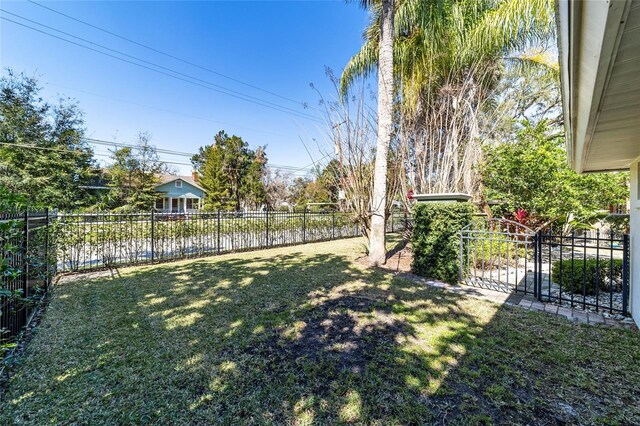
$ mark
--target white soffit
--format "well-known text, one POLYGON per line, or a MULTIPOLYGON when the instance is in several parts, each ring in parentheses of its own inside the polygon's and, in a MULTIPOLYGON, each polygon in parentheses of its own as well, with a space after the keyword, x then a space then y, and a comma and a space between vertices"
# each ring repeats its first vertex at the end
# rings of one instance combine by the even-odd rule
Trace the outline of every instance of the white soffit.
POLYGON ((567 145, 570 164, 578 172, 617 170, 628 169, 630 162, 640 155, 640 0, 600 0, 578 1, 558 0, 556 6, 564 112, 567 134, 567 145))

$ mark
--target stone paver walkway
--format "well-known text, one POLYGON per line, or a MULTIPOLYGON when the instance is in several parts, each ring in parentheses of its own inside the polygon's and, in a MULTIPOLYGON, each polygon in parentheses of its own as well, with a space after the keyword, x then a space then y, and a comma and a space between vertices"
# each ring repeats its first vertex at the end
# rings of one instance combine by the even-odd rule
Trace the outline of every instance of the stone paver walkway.
POLYGON ((416 281, 432 287, 445 289, 445 290, 496 303, 509 305, 518 307, 523 309, 544 312, 548 314, 563 317, 570 321, 586 324, 601 325, 612 327, 618 327, 638 330, 632 318, 626 318, 622 320, 605 317, 600 313, 589 312, 578 309, 559 306, 555 304, 541 302, 536 299, 530 294, 526 295, 522 293, 510 293, 483 288, 464 285, 453 285, 434 280, 424 278, 411 273, 399 273, 398 276, 416 281))

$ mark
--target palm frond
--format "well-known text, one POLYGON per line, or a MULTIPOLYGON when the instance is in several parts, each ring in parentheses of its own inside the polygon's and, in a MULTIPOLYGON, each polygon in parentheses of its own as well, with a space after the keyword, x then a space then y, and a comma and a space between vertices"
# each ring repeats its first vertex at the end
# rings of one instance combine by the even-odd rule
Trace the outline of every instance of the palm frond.
POLYGON ((351 58, 345 67, 340 80, 340 92, 342 96, 346 95, 349 87, 356 78, 369 76, 376 68, 378 59, 378 39, 366 41, 358 53, 351 58))
POLYGON ((553 34, 554 26, 553 0, 504 0, 497 3, 496 7, 485 13, 479 21, 470 32, 466 41, 465 49, 461 52, 464 57, 474 59, 484 56, 494 56, 498 54, 519 49, 534 41, 540 41, 545 40, 553 34))
POLYGON ((555 74, 559 74, 559 64, 557 55, 543 49, 534 48, 529 50, 524 51, 514 56, 508 56, 504 59, 518 61, 525 63, 536 65, 547 69, 555 74))

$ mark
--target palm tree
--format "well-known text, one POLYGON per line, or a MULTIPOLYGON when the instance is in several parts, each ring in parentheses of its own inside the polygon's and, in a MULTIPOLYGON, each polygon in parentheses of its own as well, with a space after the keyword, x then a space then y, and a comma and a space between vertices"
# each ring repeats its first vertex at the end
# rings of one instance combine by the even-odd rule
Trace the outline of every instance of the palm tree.
POLYGON ((378 66, 378 124, 371 211, 371 218, 369 238, 369 263, 374 266, 386 263, 386 220, 387 198, 387 168, 389 147, 391 142, 393 129, 394 64, 394 24, 395 0, 360 0, 361 7, 372 9, 375 17, 374 29, 370 30, 378 48, 375 53, 375 62, 378 66))
MULTIPOLYGON (((396 124, 401 149, 396 154, 404 158, 406 181, 410 179, 413 189, 422 192, 447 192, 462 191, 474 193, 478 188, 473 166, 480 160, 478 116, 500 77, 501 59, 515 51, 528 49, 549 38, 553 32, 553 0, 398 0, 394 17, 393 70, 400 121, 396 124)), ((377 67, 382 74, 382 56, 387 48, 382 46, 382 10, 375 7, 372 22, 365 32, 365 42, 360 51, 349 61, 342 75, 341 84, 343 92, 357 77, 369 75, 377 67)), ((379 107, 386 99, 379 96, 379 107)), ((526 55, 509 55, 525 59, 526 55)), ((379 120, 386 123, 381 115, 379 120)))

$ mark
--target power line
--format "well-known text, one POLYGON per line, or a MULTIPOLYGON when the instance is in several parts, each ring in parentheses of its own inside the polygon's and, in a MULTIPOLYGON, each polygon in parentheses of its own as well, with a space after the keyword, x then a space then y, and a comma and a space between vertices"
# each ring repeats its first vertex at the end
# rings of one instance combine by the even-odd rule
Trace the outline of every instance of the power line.
MULTIPOLYGON (((121 143, 114 141, 107 141, 99 139, 82 137, 81 140, 85 141, 92 144, 103 145, 116 147, 125 147, 137 149, 140 148, 134 144, 121 143)), ((276 169, 287 170, 293 172, 307 170, 315 166, 316 163, 332 154, 327 154, 311 164, 303 167, 285 165, 269 164, 267 163, 266 167, 276 169)), ((186 152, 170 150, 159 148, 155 148, 155 152, 164 154, 191 158, 197 154, 186 152)))
MULTIPOLYGON (((83 137, 81 139, 90 143, 94 144, 112 146, 117 147, 119 146, 133 148, 138 148, 138 146, 134 144, 121 143, 116 141, 108 141, 99 139, 83 137)), ((188 152, 171 150, 159 148, 155 148, 156 152, 170 155, 188 157, 190 158, 197 154, 188 152)), ((283 169, 289 169, 298 170, 311 168, 315 163, 308 166, 302 167, 283 165, 270 164, 269 167, 283 169)), ((316 161, 318 161, 326 157, 330 154, 328 154, 316 161)))
POLYGON ((218 120, 213 120, 205 117, 193 115, 145 104, 132 101, 104 95, 75 88, 46 81, 40 80, 43 84, 59 87, 68 90, 76 91, 82 93, 119 102, 126 103, 140 107, 165 112, 174 115, 178 115, 194 119, 206 121, 234 128, 281 137, 287 137, 286 135, 278 133, 261 130, 235 124, 223 122, 218 120))
POLYGON ((287 107, 230 89, 224 87, 154 63, 136 57, 65 32, 29 19, 2 9, 0 11, 17 17, 21 19, 83 41, 126 57, 129 57, 137 61, 149 64, 160 69, 154 68, 117 56, 108 53, 67 39, 16 21, 0 15, 1 19, 57 39, 95 52, 157 73, 220 93, 248 102, 252 103, 300 118, 321 122, 322 120, 313 116, 301 113, 291 108, 287 107), (160 71, 161 68, 170 71, 168 72, 160 71), (219 87, 223 89, 214 88, 219 87), (187 78, 179 77, 183 76, 187 78))
POLYGON ((230 89, 220 85, 203 80, 181 72, 137 57, 108 47, 41 23, 32 20, 0 8, 1 11, 26 21, 57 32, 84 42, 135 60, 202 83, 219 88, 217 89, 206 87, 192 81, 188 81, 178 77, 135 63, 71 41, 6 18, 2 18, 8 21, 59 39, 122 61, 143 67, 180 80, 189 82, 229 96, 268 107, 262 103, 267 104, 277 110, 286 113, 288 110, 292 115, 313 120, 319 120, 318 118, 305 114, 301 113, 294 109, 287 107, 230 89), (245 97, 250 99, 242 98, 245 97))
MULTIPOLYGON (((0 142, 0 144, 23 148, 42 150, 60 152, 64 153, 77 152, 73 150, 50 147, 46 147, 30 144, 25 144, 10 142, 0 142)), ((309 168, 309 166, 298 168, 295 166, 280 166, 266 163, 265 167, 272 169, 283 169, 288 171, 293 174, 297 172, 300 173, 309 168)), ((96 141, 113 146, 117 148, 119 146, 139 149, 138 146, 129 144, 92 139, 82 137, 81 140, 87 141, 92 143, 96 143, 96 141)), ((164 164, 178 165, 183 166, 194 166, 190 163, 179 162, 160 159, 158 161, 164 164)), ((112 158, 112 155, 108 154, 92 152, 92 155, 107 158, 112 158)), ((174 152, 174 151, 158 149, 154 147, 157 152, 163 151, 174 152)), ((178 153, 182 155, 192 156, 194 154, 184 153, 178 153)), ((236 169, 225 169, 228 170, 238 170, 236 169)), ((177 154, 169 154, 172 155, 179 155, 177 154)))
MULTIPOLYGON (((138 148, 138 146, 133 144, 121 143, 114 141, 107 141, 98 139, 83 137, 81 139, 88 142, 93 144, 113 146, 114 147, 121 147, 138 148)), ((185 152, 169 150, 160 148, 155 148, 157 153, 162 153, 172 155, 180 156, 191 157, 195 154, 185 152)))
MULTIPOLYGON (((67 154, 71 152, 79 152, 74 150, 48 147, 44 147, 36 145, 29 144, 25 144, 9 142, 0 142, 0 144, 13 146, 23 148, 42 150, 60 152, 67 154)), ((181 163, 163 160, 159 160, 159 162, 167 164, 179 165, 192 166, 188 163, 181 163)), ((107 154, 91 152, 93 156, 97 156, 111 158, 111 155, 107 154)))
POLYGON ((297 110, 268 101, 240 92, 225 87, 175 70, 137 57, 103 45, 55 28, 24 17, 0 8, 0 11, 11 15, 23 20, 57 32, 84 42, 132 59, 182 76, 206 84, 219 88, 222 92, 228 95, 230 94, 223 91, 227 91, 242 96, 243 96, 281 108, 288 110, 296 114, 301 114, 297 110))
POLYGON ((169 53, 160 50, 136 41, 113 32, 87 22, 64 13, 39 3, 32 0, 27 0, 31 3, 72 20, 128 42, 173 59, 186 64, 200 69, 227 79, 246 86, 285 100, 310 108, 320 111, 323 111, 319 108, 314 107, 260 87, 240 80, 200 65, 178 57, 169 53))

